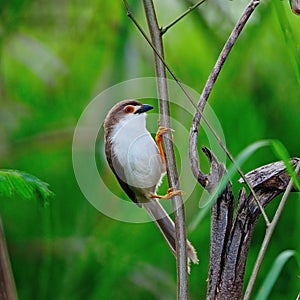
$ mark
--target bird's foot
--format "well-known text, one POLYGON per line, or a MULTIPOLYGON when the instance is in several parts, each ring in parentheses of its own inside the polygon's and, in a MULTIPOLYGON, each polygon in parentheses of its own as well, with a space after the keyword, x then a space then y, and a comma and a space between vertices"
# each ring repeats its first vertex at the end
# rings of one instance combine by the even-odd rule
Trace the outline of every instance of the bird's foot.
MULTIPOLYGON (((171 128, 163 127, 164 126, 159 126, 157 131, 155 139, 157 143, 161 143, 162 139, 162 135, 165 133, 169 131, 173 132, 175 131, 171 128)), ((172 137, 173 139, 173 136, 172 137)))
MULTIPOLYGON (((163 163, 165 163, 165 156, 164 151, 162 145, 162 135, 168 131, 174 131, 173 129, 165 127, 159 126, 159 127, 156 134, 155 138, 160 154, 161 158, 163 163)), ((172 138, 173 140, 173 136, 172 134, 172 138)))
POLYGON ((169 188, 167 192, 167 194, 163 195, 152 194, 151 193, 150 198, 154 198, 159 199, 167 200, 173 197, 173 196, 181 194, 181 196, 184 192, 181 190, 174 190, 173 188, 169 188))

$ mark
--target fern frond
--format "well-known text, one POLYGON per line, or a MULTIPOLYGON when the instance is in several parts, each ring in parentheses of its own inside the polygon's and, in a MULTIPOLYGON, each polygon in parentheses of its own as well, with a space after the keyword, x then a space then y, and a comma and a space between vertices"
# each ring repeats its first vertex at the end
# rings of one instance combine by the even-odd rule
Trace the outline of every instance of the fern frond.
POLYGON ((0 196, 9 197, 18 196, 25 199, 36 199, 40 201, 44 207, 45 206, 49 205, 49 201, 55 194, 49 189, 49 185, 36 177, 28 173, 17 170, 12 170, 2 169, 0 172, 0 196))

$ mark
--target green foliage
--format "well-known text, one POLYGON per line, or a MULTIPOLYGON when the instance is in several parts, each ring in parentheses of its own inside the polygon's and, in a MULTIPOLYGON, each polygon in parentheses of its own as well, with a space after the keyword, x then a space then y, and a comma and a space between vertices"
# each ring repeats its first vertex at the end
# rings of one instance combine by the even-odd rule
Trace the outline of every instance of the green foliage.
POLYGON ((41 202, 42 206, 47 206, 49 203, 49 199, 54 196, 53 192, 48 188, 49 185, 36 177, 27 173, 16 170, 0 170, 0 196, 11 197, 18 196, 25 199, 36 199, 41 202))

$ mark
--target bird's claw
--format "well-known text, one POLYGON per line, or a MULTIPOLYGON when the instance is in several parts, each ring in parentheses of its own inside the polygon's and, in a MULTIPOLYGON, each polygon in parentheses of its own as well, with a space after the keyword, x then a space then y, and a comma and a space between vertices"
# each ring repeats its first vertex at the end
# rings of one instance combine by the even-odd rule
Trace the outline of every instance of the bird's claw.
MULTIPOLYGON (((155 139, 157 143, 161 142, 162 138, 162 135, 167 132, 169 131, 173 132, 175 131, 171 128, 163 127, 164 126, 159 126, 157 131, 155 139)), ((173 136, 172 134, 172 138, 173 140, 173 136)))
MULTIPOLYGON (((174 131, 173 129, 165 127, 159 126, 159 127, 156 134, 155 138, 159 151, 163 165, 165 162, 165 156, 164 151, 162 145, 162 135, 168 131, 174 131)), ((172 134, 172 138, 173 140, 173 136, 172 134)))
POLYGON ((163 195, 152 194, 151 193, 150 198, 154 198, 159 199, 167 200, 171 198, 176 195, 182 195, 184 192, 181 190, 174 190, 173 188, 169 188, 167 192, 167 194, 163 195))

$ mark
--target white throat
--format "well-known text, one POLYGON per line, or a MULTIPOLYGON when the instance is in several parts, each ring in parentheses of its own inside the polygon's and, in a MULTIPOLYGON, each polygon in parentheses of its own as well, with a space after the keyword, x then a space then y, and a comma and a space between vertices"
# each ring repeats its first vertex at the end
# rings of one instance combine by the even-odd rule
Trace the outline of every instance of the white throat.
POLYGON ((127 135, 128 139, 130 136, 135 137, 144 132, 148 132, 146 128, 146 114, 142 114, 134 115, 130 114, 121 119, 115 126, 112 132, 112 140, 114 140, 114 138, 126 137, 127 135))

